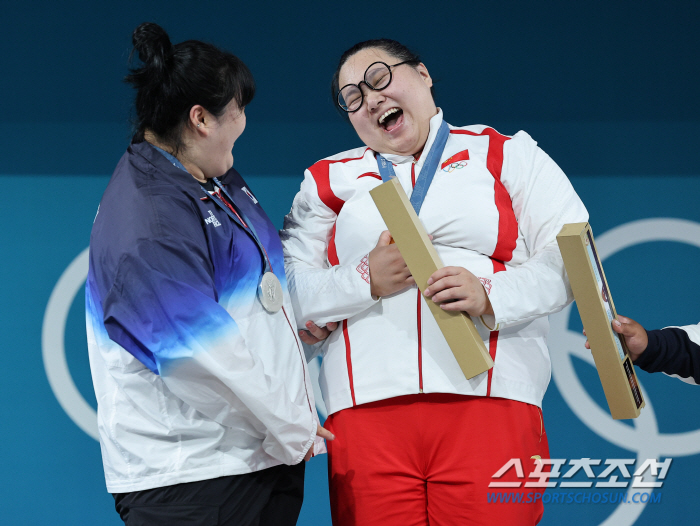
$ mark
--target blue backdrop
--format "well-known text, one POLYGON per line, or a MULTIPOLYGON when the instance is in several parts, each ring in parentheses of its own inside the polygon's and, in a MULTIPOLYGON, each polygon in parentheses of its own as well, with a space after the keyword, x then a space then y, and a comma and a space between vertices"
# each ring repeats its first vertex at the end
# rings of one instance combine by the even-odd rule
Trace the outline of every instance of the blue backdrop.
MULTIPOLYGON (((700 106, 696 99, 699 40, 695 27, 700 7, 691 2, 589 2, 577 5, 448 2, 429 8, 421 2, 287 3, 141 2, 114 3, 44 2, 3 5, 3 112, 0 141, 1 248, 0 335, 4 365, 0 370, 0 390, 6 413, 1 420, 3 477, 0 483, 0 519, 5 524, 120 525, 104 485, 99 446, 90 434, 95 403, 86 352, 83 303, 84 255, 97 205, 113 168, 128 142, 131 93, 120 81, 126 71, 132 29, 145 19, 162 23, 174 41, 198 37, 234 51, 250 66, 260 89, 248 112, 248 128, 234 148, 236 164, 278 227, 299 185, 303 169, 318 159, 360 144, 352 129, 334 113, 327 86, 340 53, 357 41, 378 36, 397 38, 420 52, 436 83, 438 102, 451 124, 486 123, 509 135, 525 128, 564 169, 587 206, 617 308, 650 328, 698 323, 700 283, 700 166, 696 152, 700 135, 700 106)), ((552 381, 544 401, 544 416, 553 458, 674 458, 672 465, 654 504, 546 504, 543 524, 617 525, 695 522, 695 476, 700 470, 700 389, 661 375, 638 374, 648 402, 639 420, 619 423, 609 419, 600 384, 580 335, 581 325, 574 307, 551 318, 552 381)), ((325 456, 309 462, 305 501, 299 525, 330 525, 325 456)))

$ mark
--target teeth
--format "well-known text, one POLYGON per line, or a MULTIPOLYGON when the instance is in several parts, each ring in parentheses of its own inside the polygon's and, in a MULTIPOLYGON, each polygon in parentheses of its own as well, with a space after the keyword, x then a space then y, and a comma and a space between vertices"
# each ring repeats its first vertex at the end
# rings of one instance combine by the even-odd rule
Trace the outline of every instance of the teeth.
POLYGON ((379 124, 383 124, 384 120, 390 115, 399 111, 399 109, 397 108, 392 108, 388 110, 382 115, 380 117, 378 120, 379 124))

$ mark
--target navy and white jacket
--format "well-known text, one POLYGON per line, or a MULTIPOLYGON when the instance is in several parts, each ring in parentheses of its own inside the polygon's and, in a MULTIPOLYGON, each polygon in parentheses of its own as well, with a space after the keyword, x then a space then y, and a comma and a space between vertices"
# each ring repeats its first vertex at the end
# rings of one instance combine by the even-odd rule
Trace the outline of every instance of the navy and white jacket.
POLYGON ((648 346, 634 363, 647 372, 663 372, 670 376, 676 377, 687 383, 700 384, 700 324, 682 327, 671 327, 659 330, 653 330, 647 331, 648 339, 648 346))
POLYGON ((254 226, 285 292, 284 307, 274 315, 265 311, 255 295, 264 264, 256 243, 208 195, 191 175, 176 167, 147 142, 133 143, 121 159, 102 198, 91 234, 89 271, 86 289, 87 331, 91 370, 98 404, 98 423, 107 487, 114 494, 261 470, 275 465, 299 463, 315 441, 315 453, 324 451, 323 441, 316 437, 317 418, 312 389, 287 289, 281 244, 273 226, 235 169, 221 179, 226 190, 254 226))

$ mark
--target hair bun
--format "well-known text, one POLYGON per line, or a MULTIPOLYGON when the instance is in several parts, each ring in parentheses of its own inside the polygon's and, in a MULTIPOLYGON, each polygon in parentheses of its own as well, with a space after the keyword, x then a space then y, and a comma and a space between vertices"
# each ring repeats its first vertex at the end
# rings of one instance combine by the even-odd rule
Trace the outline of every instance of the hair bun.
POLYGON ((165 71, 172 58, 173 52, 173 47, 167 33, 163 28, 156 24, 147 22, 139 25, 134 31, 132 37, 132 41, 135 51, 139 53, 139 58, 147 68, 154 68, 161 71, 165 71))

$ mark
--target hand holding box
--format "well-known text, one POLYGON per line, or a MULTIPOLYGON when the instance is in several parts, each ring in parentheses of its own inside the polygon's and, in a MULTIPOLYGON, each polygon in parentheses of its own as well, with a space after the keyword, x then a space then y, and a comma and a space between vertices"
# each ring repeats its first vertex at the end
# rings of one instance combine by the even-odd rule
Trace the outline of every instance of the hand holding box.
MULTIPOLYGON (((370 193, 378 208, 421 293, 427 288, 427 281, 433 273, 444 266, 440 258, 432 244, 424 227, 421 223, 398 180, 394 178, 389 181, 373 189, 370 193)), ((439 305, 432 301, 427 301, 429 308, 466 378, 471 378, 488 370, 493 366, 493 362, 471 318, 465 312, 452 312, 441 309, 439 305)))
POLYGON ((611 324, 616 315, 615 309, 605 276, 595 246, 592 233, 588 223, 565 224, 557 238, 568 276, 610 410, 614 419, 626 419, 639 417, 641 408, 645 405, 632 362, 623 337, 613 331, 611 324))

